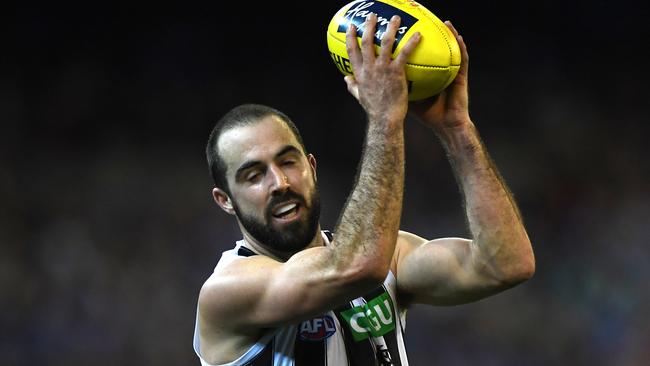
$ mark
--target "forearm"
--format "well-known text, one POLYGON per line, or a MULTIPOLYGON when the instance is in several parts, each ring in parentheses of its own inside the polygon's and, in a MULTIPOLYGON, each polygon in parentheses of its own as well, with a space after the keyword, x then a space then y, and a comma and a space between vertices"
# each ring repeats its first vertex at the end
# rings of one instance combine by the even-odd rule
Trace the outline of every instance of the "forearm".
POLYGON ((518 282, 530 277, 534 271, 534 257, 531 245, 518 208, 515 201, 484 146, 474 124, 470 122, 457 128, 438 131, 438 135, 446 150, 453 170, 461 189, 468 223, 472 238, 472 263, 478 270, 500 282, 518 282))
POLYGON ((369 121, 363 154, 358 171, 355 185, 347 201, 337 226, 335 243, 336 257, 339 266, 367 269, 383 279, 390 265, 398 232, 402 206, 404 175, 404 151, 403 120, 385 122, 369 121))

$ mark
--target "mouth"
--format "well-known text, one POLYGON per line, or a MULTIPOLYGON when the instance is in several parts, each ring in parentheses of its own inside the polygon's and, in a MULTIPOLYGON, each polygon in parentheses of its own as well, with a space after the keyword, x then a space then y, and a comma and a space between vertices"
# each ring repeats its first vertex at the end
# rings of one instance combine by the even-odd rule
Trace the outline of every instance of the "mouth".
POLYGON ((299 203, 295 202, 288 202, 276 206, 272 211, 272 215, 273 217, 282 221, 290 221, 298 217, 299 213, 301 207, 299 203))

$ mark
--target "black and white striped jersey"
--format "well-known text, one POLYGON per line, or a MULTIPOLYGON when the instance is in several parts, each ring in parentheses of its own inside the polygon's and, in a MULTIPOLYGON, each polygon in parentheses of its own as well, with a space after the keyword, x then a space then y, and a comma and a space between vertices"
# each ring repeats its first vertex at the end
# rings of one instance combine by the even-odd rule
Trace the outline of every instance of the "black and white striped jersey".
MULTIPOLYGON (((328 312, 300 323, 267 330, 254 345, 236 360, 222 366, 366 366, 385 365, 407 366, 408 362, 403 339, 406 311, 400 308, 396 296, 396 279, 393 273, 389 272, 382 286, 367 294, 328 312)), ((243 245, 243 241, 238 241, 234 248, 223 253, 217 267, 239 257, 258 255, 243 245)), ((194 339, 194 349, 200 360, 202 366, 214 366, 202 359, 200 349, 198 315, 197 311, 194 339)), ((328 245, 331 239, 331 234, 323 230, 323 236, 328 245)))

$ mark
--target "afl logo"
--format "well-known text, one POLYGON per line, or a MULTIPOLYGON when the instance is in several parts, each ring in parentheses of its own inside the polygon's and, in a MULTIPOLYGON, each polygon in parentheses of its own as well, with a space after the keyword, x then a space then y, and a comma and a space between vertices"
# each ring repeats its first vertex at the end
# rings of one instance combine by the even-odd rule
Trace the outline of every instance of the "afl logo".
POLYGON ((336 332, 336 328, 335 323, 332 317, 328 315, 324 315, 309 320, 303 321, 300 325, 298 335, 301 340, 306 341, 319 341, 328 338, 336 332))

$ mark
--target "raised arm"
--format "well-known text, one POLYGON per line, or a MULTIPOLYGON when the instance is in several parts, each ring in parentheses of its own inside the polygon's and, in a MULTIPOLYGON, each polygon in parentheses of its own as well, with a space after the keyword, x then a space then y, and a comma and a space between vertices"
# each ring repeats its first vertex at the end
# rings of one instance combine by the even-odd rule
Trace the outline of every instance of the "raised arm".
POLYGON ((468 112, 468 53, 464 41, 451 24, 447 22, 449 28, 461 46, 462 62, 457 76, 453 83, 431 103, 410 103, 410 113, 432 129, 442 142, 462 193, 471 239, 447 238, 430 241, 412 234, 402 232, 399 238, 395 265, 397 273, 398 288, 406 302, 437 304, 456 304, 475 300, 511 287, 531 277, 534 272, 535 264, 532 248, 516 203, 483 144, 468 112))
MULTIPOLYGON (((254 334, 256 329, 299 321, 325 312, 379 285, 387 275, 395 247, 401 213, 404 173, 403 123, 408 109, 407 90, 404 68, 405 60, 418 42, 418 37, 412 38, 395 60, 391 59, 391 48, 399 22, 398 18, 392 20, 377 56, 373 42, 376 17, 369 17, 366 31, 359 47, 355 27, 351 25, 347 37, 347 47, 356 76, 346 78, 350 92, 357 98, 367 114, 367 131, 356 183, 347 201, 336 228, 336 237, 331 246, 306 249, 292 256, 284 263, 262 256, 239 259, 222 269, 205 284, 200 295, 200 313, 204 323, 220 328, 210 333, 217 337, 226 329, 249 330, 254 334)), ((274 189, 287 189, 283 174, 291 179, 292 169, 298 169, 303 162, 297 157, 295 164, 286 166, 280 162, 265 170, 273 176, 274 189)), ((206 330, 205 338, 211 337, 206 330)))

